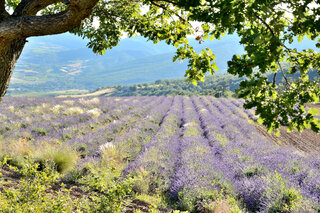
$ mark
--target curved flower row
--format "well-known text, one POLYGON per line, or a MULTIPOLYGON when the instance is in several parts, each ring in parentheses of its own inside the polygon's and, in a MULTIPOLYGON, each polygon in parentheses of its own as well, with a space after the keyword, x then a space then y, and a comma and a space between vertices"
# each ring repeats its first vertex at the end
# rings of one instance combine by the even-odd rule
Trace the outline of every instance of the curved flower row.
POLYGON ((245 203, 248 209, 255 211, 266 211, 270 210, 286 191, 284 190, 295 190, 300 194, 304 195, 307 200, 305 206, 300 207, 307 209, 313 204, 308 203, 308 199, 313 200, 315 207, 319 201, 319 187, 320 171, 313 166, 315 160, 313 155, 313 163, 307 158, 301 156, 289 148, 279 148, 273 145, 269 142, 263 136, 258 134, 254 126, 248 123, 245 119, 241 119, 237 115, 238 108, 226 100, 209 98, 205 100, 200 98, 197 105, 199 107, 204 107, 205 110, 199 111, 201 121, 215 154, 219 153, 220 157, 220 163, 227 165, 229 171, 226 171, 229 175, 225 175, 234 186, 237 193, 245 203), (300 173, 306 174, 306 169, 313 182, 308 181, 308 187, 303 187, 300 173), (273 183, 275 178, 281 183, 274 187, 273 183), (293 165, 304 168, 303 170, 292 166, 293 165), (274 190, 272 195, 269 195, 270 189, 274 190), (282 181, 278 180, 281 179, 276 175, 280 175, 282 181), (230 172, 234 173, 230 177, 230 172), (309 187, 310 191, 305 189, 309 187), (208 102, 212 104, 204 104, 208 102))

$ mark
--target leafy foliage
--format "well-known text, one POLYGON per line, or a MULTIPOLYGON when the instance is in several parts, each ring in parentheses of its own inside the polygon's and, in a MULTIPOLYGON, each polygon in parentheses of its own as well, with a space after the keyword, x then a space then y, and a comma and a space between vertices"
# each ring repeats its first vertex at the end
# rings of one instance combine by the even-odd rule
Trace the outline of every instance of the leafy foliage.
POLYGON ((20 2, 20 0, 6 0, 6 6, 9 8, 15 9, 20 2))
MULTIPOLYGON (((227 1, 219 0, 215 1, 207 0, 190 1, 186 0, 134 0, 112 1, 101 0, 94 9, 92 16, 88 18, 77 28, 71 32, 89 40, 88 47, 92 48, 95 53, 104 54, 106 50, 116 46, 123 35, 133 36, 141 35, 156 43, 163 41, 176 47, 177 51, 174 60, 189 60, 188 68, 185 75, 190 82, 204 81, 205 73, 213 73, 218 69, 214 61, 215 57, 209 48, 197 53, 185 37, 190 34, 196 34, 199 43, 207 39, 219 39, 226 34, 237 33, 241 38, 240 42, 245 48, 245 55, 235 55, 229 63, 228 72, 235 75, 248 77, 240 85, 238 92, 239 96, 247 100, 246 108, 255 108, 263 123, 271 131, 278 128, 284 123, 289 126, 289 130, 296 129, 300 131, 305 128, 311 128, 316 132, 320 132, 320 124, 319 119, 315 118, 312 112, 304 109, 306 103, 319 101, 320 90, 319 85, 309 79, 309 70, 319 70, 319 64, 320 53, 310 49, 299 51, 294 48, 289 48, 287 44, 304 39, 318 40, 316 47, 320 47, 319 32, 319 18, 320 13, 318 1, 314 0, 303 1, 295 0, 290 1, 280 0, 255 1, 251 0, 247 1, 237 0, 227 1), (265 73, 272 71, 275 77, 281 74, 285 80, 286 76, 280 63, 285 62, 290 64, 289 73, 299 73, 299 80, 293 84, 286 84, 286 90, 278 94, 275 80, 270 81, 264 77, 265 73), (201 30, 192 26, 192 21, 202 22, 201 30)), ((63 6, 56 5, 44 11, 44 15, 64 10, 63 6)), ((14 8, 20 1, 9 0, 6 6, 14 8)))
POLYGON ((119 177, 119 171, 111 170, 102 170, 106 167, 101 166, 94 168, 92 164, 90 167, 90 173, 88 176, 80 175, 76 179, 87 188, 86 195, 76 199, 71 193, 71 189, 67 189, 64 183, 60 182, 61 176, 49 167, 47 167, 41 172, 40 165, 31 161, 25 161, 21 170, 9 164, 6 157, 0 163, 0 168, 6 168, 6 170, 20 173, 21 177, 16 187, 10 187, 0 192, 0 205, 1 212, 83 212, 120 212, 123 208, 123 201, 130 197, 131 187, 133 179, 129 178, 127 179, 119 177))
POLYGON ((158 80, 153 83, 136 84, 129 86, 121 86, 121 85, 109 87, 102 88, 98 88, 96 91, 107 89, 112 92, 105 94, 111 96, 155 96, 182 95, 191 96, 206 95, 210 95, 218 97, 229 97, 235 96, 234 92, 239 86, 240 80, 233 76, 229 75, 217 75, 213 77, 211 76, 206 77, 206 81, 200 82, 196 85, 190 84, 184 79, 170 80, 158 80))
MULTIPOLYGON (((287 43, 292 43, 296 39, 301 40, 305 37, 312 40, 318 39, 319 33, 315 19, 319 14, 318 6, 315 1, 292 1, 288 2, 280 0, 274 1, 235 1, 199 1, 186 9, 191 12, 190 19, 205 22, 203 26, 204 34, 203 38, 220 38, 222 34, 236 32, 241 38, 240 43, 245 46, 246 53, 240 56, 234 56, 232 60, 228 63, 229 67, 228 72, 232 74, 247 77, 248 79, 242 82, 238 91, 239 96, 247 100, 245 107, 250 108, 256 107, 256 113, 260 116, 262 123, 268 127, 269 131, 279 128, 281 124, 288 124, 289 130, 296 129, 300 131, 304 128, 311 128, 318 133, 320 129, 320 124, 318 119, 313 117, 313 112, 304 110, 304 105, 309 102, 319 102, 320 89, 319 84, 310 80, 308 76, 311 69, 318 70, 319 66, 318 59, 320 54, 309 48, 298 53, 297 49, 291 49, 287 47, 287 43), (290 63, 289 74, 299 73, 299 78, 295 84, 287 84, 284 92, 278 94, 275 80, 271 81, 264 77, 265 73, 272 71, 275 77, 281 74, 285 80, 286 76, 280 63, 285 62, 290 63)), ((180 4, 186 6, 185 1, 180 1, 180 4)))

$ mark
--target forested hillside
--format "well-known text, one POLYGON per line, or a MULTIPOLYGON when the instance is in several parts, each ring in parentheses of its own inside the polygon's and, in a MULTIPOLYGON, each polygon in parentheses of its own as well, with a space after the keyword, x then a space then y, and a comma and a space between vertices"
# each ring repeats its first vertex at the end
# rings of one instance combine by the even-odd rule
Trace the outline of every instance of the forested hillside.
MULTIPOLYGON (((128 85, 121 85, 102 87, 88 93, 83 93, 79 92, 75 97, 95 96, 143 96, 173 96, 177 95, 190 96, 206 96, 208 95, 218 97, 224 97, 228 98, 237 96, 235 92, 243 78, 239 78, 229 74, 220 74, 222 75, 207 76, 205 82, 199 82, 195 85, 187 81, 183 78, 179 79, 171 79, 157 80, 152 83, 148 83, 128 85)), ((278 93, 284 90, 286 86, 286 82, 282 76, 278 75, 275 80, 275 82, 278 86, 278 93)), ((284 64, 284 73, 289 84, 295 82, 298 77, 298 74, 291 75, 287 73, 286 66, 284 64)), ((317 78, 317 71, 311 71, 310 76, 311 80, 318 81, 320 84, 320 79, 317 78)), ((48 93, 43 96, 60 96, 65 97, 72 96, 72 94, 62 94, 57 93, 53 94, 48 93)), ((274 75, 268 74, 265 76, 272 81, 274 75)))
POLYGON ((233 97, 235 89, 237 89, 241 79, 231 75, 225 74, 224 75, 208 76, 204 82, 200 82, 196 85, 192 84, 188 82, 184 79, 167 80, 157 80, 153 83, 136 84, 128 86, 121 86, 121 85, 103 88, 99 88, 95 91, 106 91, 105 94, 101 93, 100 96, 164 96, 184 95, 185 96, 210 95, 218 97, 233 97))

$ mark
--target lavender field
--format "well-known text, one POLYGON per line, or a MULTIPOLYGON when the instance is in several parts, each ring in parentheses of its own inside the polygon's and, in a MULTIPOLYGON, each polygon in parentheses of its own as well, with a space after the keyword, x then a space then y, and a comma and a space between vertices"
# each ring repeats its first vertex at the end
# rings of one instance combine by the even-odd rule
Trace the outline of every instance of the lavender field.
MULTIPOLYGON (((70 150, 70 154, 78 155, 72 168, 59 178, 64 179, 89 163, 111 159, 121 178, 132 178, 129 200, 142 199, 154 207, 153 212, 169 212, 174 209, 193 212, 320 212, 320 154, 309 154, 298 151, 293 148, 276 145, 263 135, 259 133, 254 125, 255 116, 253 111, 242 109, 243 100, 207 97, 140 97, 112 98, 108 97, 71 99, 41 98, 5 98, 0 104, 0 160, 11 157, 11 163, 20 168, 19 162, 31 155, 35 160, 48 149, 70 150)), ((81 173, 81 177, 73 178, 71 182, 75 183, 86 175, 81 173)), ((129 204, 122 204, 122 211, 128 211, 129 204)), ((5 190, 0 188, 0 205, 5 190)), ((84 205, 78 209, 86 212, 84 205)), ((105 212, 117 212, 112 210, 105 212)))

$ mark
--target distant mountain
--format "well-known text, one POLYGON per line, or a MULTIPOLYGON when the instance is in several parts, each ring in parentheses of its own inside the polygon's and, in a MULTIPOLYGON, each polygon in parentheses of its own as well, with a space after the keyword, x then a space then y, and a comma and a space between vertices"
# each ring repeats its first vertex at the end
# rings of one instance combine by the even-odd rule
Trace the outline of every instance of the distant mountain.
MULTIPOLYGON (((175 52, 175 48, 162 42, 156 45, 142 37, 138 37, 127 39, 123 39, 118 46, 111 50, 107 51, 104 56, 96 55, 86 47, 87 41, 70 34, 62 34, 60 35, 31 38, 29 38, 26 46, 15 69, 8 93, 10 95, 33 92, 44 92, 76 89, 81 90, 93 90, 99 87, 114 85, 133 84, 151 82, 160 79, 171 79, 183 77, 188 63, 171 62, 175 52)), ((199 45, 194 39, 190 39, 190 43, 194 46, 197 52, 206 47, 211 48, 217 57, 216 62, 220 69, 219 73, 225 73, 227 68, 227 61, 230 60, 233 54, 239 54, 243 53, 243 48, 239 43, 239 38, 235 35, 227 35, 222 40, 206 41, 199 45)), ((304 47, 311 47, 312 43, 303 42, 304 47)))

